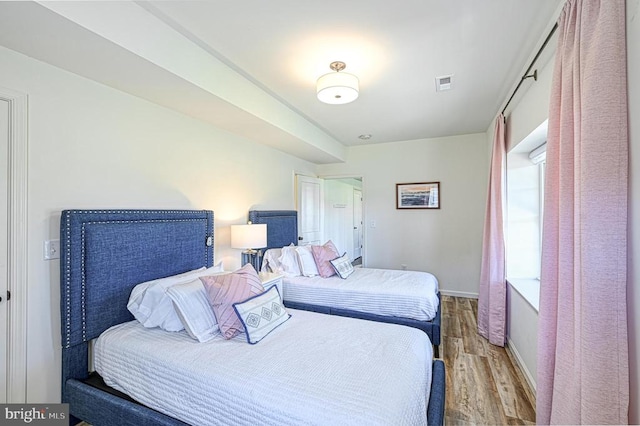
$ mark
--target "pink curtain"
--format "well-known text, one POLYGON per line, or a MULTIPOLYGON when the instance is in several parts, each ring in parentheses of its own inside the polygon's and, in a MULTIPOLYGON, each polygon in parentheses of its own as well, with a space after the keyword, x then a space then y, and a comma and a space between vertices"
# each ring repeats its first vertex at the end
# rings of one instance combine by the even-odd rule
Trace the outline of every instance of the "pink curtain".
POLYGON ((556 55, 550 104, 543 233, 541 288, 538 341, 537 420, 538 424, 626 424, 628 420, 629 393, 626 292, 627 250, 627 193, 628 149, 625 27, 625 2, 621 0, 568 0, 559 19, 559 40, 556 55))
POLYGON ((504 118, 501 113, 496 120, 494 139, 492 154, 488 196, 484 227, 483 246, 478 305, 478 329, 480 334, 495 345, 504 346, 505 339, 506 292, 505 269, 505 250, 503 220, 503 186, 505 171, 505 135, 504 118))

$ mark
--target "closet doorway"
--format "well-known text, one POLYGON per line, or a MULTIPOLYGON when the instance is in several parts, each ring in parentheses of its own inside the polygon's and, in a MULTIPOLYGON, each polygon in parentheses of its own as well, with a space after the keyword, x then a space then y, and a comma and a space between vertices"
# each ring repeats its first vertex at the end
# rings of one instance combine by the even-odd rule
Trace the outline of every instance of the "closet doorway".
POLYGON ((364 229, 364 202, 363 179, 359 177, 330 177, 320 178, 301 175, 295 175, 296 209, 298 213, 298 224, 299 244, 321 244, 329 240, 333 242, 340 253, 346 253, 355 265, 363 265, 366 251, 366 241, 364 229))
POLYGON ((332 240, 342 255, 345 251, 355 265, 362 265, 365 254, 364 215, 363 202, 364 204, 363 181, 361 177, 325 177, 324 182, 324 232, 325 240, 332 240))

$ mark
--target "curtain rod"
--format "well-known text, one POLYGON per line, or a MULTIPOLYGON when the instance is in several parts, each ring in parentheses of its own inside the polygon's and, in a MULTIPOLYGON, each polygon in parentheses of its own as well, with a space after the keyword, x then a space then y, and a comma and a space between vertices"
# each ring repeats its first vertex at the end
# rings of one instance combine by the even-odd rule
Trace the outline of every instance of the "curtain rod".
POLYGON ((507 102, 501 113, 504 114, 507 108, 524 81, 528 78, 533 77, 537 82, 537 70, 535 70, 533 74, 529 74, 529 73, 537 60, 545 48, 558 27, 557 22, 550 31, 539 50, 538 51, 524 74, 513 92, 507 102))

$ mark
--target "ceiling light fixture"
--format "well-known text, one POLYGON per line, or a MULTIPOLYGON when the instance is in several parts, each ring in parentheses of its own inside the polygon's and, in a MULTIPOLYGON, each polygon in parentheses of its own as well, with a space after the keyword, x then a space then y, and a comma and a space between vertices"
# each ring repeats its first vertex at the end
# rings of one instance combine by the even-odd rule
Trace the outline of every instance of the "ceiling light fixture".
POLYGON ((337 61, 331 63, 330 67, 334 72, 323 75, 317 81, 317 96, 320 101, 330 104, 345 104, 353 101, 357 99, 359 94, 359 82, 357 77, 351 74, 342 72, 346 67, 344 62, 337 61))

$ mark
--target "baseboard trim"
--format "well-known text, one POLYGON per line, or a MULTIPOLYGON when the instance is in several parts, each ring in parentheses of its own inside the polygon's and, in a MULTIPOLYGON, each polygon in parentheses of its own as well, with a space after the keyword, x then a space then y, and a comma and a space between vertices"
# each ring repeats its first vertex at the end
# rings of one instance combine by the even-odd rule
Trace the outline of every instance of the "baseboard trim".
POLYGON ((450 290, 446 290, 440 289, 440 293, 443 295, 447 296, 458 297, 467 298, 478 299, 478 293, 463 292, 450 290))
POLYGON ((536 392, 537 384, 535 379, 527 367, 512 340, 507 337, 507 346, 508 352, 513 356, 512 360, 516 362, 517 366, 519 367, 525 378, 533 395, 534 399, 536 396, 536 392))

